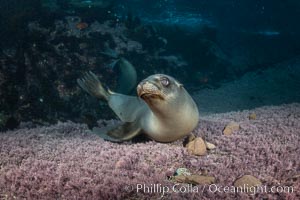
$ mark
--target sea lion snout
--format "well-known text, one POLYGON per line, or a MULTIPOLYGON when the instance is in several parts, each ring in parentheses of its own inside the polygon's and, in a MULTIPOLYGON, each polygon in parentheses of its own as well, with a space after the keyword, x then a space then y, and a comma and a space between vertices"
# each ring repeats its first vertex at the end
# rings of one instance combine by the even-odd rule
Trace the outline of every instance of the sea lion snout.
POLYGON ((138 96, 144 99, 147 97, 161 97, 161 93, 159 87, 155 84, 147 80, 143 80, 137 87, 137 92, 138 96))
POLYGON ((137 93, 139 97, 142 91, 142 88, 141 84, 138 84, 137 89, 137 93))

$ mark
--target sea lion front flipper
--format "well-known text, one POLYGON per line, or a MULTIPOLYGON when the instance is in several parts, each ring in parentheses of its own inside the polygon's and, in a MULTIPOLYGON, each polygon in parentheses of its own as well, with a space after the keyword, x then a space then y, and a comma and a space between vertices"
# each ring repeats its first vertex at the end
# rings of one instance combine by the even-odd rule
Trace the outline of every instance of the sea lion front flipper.
POLYGON ((125 95, 117 93, 112 93, 109 97, 108 103, 110 107, 120 119, 123 122, 133 122, 137 119, 139 115, 143 114, 148 108, 144 101, 137 97, 125 95))
POLYGON ((94 127, 92 131, 94 133, 103 139, 108 141, 115 142, 122 142, 122 140, 114 138, 111 137, 107 135, 107 131, 105 131, 101 128, 94 127))
POLYGON ((140 133, 141 133, 141 129, 136 121, 134 122, 128 122, 124 123, 119 126, 107 132, 107 134, 109 137, 123 141, 132 139, 134 137, 140 133))
POLYGON ((93 133, 94 133, 99 136, 105 140, 106 140, 114 142, 121 142, 127 140, 129 140, 137 135, 141 132, 141 129, 136 122, 127 122, 118 126, 112 127, 114 128, 109 127, 103 128, 96 128, 98 127, 93 128, 93 133), (108 131, 106 130, 109 129, 108 131))

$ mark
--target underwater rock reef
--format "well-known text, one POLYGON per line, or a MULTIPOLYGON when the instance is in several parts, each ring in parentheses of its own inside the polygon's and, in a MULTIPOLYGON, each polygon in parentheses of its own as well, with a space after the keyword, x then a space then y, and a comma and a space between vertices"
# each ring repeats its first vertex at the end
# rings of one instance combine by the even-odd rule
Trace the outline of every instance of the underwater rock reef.
POLYGON ((249 72, 258 73, 263 69, 274 68, 280 63, 290 61, 299 56, 300 52, 299 31, 297 26, 292 26, 297 23, 296 16, 298 3, 292 0, 283 2, 281 7, 290 9, 291 16, 281 15, 282 9, 277 2, 269 6, 279 12, 272 15, 275 19, 270 21, 266 15, 272 11, 268 9, 264 10, 261 2, 246 1, 245 5, 234 1, 192 1, 188 2, 178 1, 154 1, 150 6, 141 0, 132 2, 112 0, 95 0, 91 1, 69 0, 52 1, 46 0, 0 0, 0 64, 0 130, 15 129, 21 122, 30 121, 39 124, 46 124, 69 120, 76 122, 84 122, 91 126, 95 125, 97 119, 109 119, 115 117, 106 106, 80 91, 75 80, 88 70, 93 71, 108 86, 112 89, 116 89, 120 70, 117 61, 123 57, 127 60, 137 69, 138 81, 152 74, 161 73, 172 75, 185 85, 190 92, 204 92, 223 87, 226 83, 239 79, 249 72), (256 12, 245 16, 244 12, 249 12, 248 6, 257 8, 256 12), (255 20, 259 25, 254 27, 250 19, 255 20), (233 15, 227 16, 230 10, 234 11, 233 15), (284 19, 289 21, 288 27, 286 24, 284 19))
MULTIPOLYGON (((192 198, 211 199, 250 199, 254 198, 267 199, 298 199, 300 195, 299 167, 300 143, 300 104, 288 104, 283 106, 263 107, 244 111, 210 115, 200 119, 199 126, 192 132, 197 136, 205 137, 205 140, 215 144, 216 148, 207 152, 204 156, 195 156, 188 153, 181 140, 174 143, 164 144, 151 141, 118 144, 104 141, 89 131, 86 125, 70 122, 60 123, 46 127, 42 126, 32 127, 32 124, 21 124, 21 128, 13 131, 9 131, 0 134, 0 197, 6 199, 41 199, 41 194, 44 199, 150 199, 162 197, 168 199, 188 199, 192 198), (214 187, 232 187, 236 180, 244 175, 254 176, 267 188, 269 192, 219 192, 207 185, 190 185, 179 183, 170 178, 178 168, 185 168, 194 174, 208 175, 215 178, 214 187), (223 135, 224 126, 233 121, 239 124, 239 130, 230 135, 223 135), (169 187, 170 191, 162 194, 162 189, 154 191, 153 187, 169 187), (137 190, 137 184, 146 186, 153 189, 137 190), (182 192, 171 191, 175 183, 177 189, 181 188, 182 192), (256 113, 256 118, 248 119, 252 113, 256 113), (269 191, 273 186, 279 189, 272 192, 269 191)), ((99 121, 100 126, 116 122, 113 121, 99 121)))
MULTIPOLYGON (((179 67, 176 73, 180 73, 185 63, 178 57, 172 54, 163 56, 157 54, 164 46, 163 40, 153 31, 151 26, 147 26, 125 22, 117 22, 112 19, 100 22, 96 20, 91 21, 83 19, 77 16, 66 16, 59 19, 55 18, 46 25, 41 20, 29 21, 24 29, 26 33, 22 39, 17 41, 14 45, 3 45, 0 54, 0 93, 1 101, 0 112, 6 118, 12 118, 17 121, 16 126, 21 121, 34 121, 38 123, 53 122, 59 120, 76 120, 101 118, 109 118, 113 116, 105 107, 101 109, 95 99, 90 98, 79 90, 76 80, 83 73, 90 70, 96 73, 111 89, 115 88, 120 71, 116 61, 123 57, 129 60, 135 67, 140 79, 156 72, 169 72, 179 67)), ((10 127, 4 121, 0 124, 0 129, 10 127)))

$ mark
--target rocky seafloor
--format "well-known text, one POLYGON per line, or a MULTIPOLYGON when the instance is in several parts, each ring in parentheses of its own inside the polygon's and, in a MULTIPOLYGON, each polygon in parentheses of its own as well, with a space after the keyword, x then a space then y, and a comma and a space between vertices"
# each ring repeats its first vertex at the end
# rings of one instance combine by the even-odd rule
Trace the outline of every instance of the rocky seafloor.
MULTIPOLYGON (((159 199, 250 199, 254 198, 267 199, 299 199, 300 195, 300 104, 295 103, 276 106, 262 107, 243 111, 209 115, 205 116, 200 119, 199 125, 193 133, 216 145, 216 150, 208 151, 205 156, 198 156, 190 155, 180 141, 173 143, 164 144, 151 141, 118 144, 105 141, 90 132, 86 125, 70 122, 60 123, 50 126, 30 127, 30 124, 21 124, 20 129, 0 133, 0 197, 6 199, 159 199), (215 177, 217 186, 223 188, 227 186, 232 186, 235 180, 242 175, 251 175, 257 177, 268 190, 274 186, 280 190, 272 192, 263 192, 254 194, 227 192, 214 192, 209 190, 209 186, 198 185, 199 190, 188 190, 186 184, 179 184, 179 187, 186 187, 186 192, 167 192, 163 196, 161 192, 136 191, 137 184, 144 184, 149 187, 157 184, 162 187, 172 188, 176 183, 168 178, 176 169, 182 167, 187 168, 194 174, 207 174, 215 177), (232 121, 239 124, 240 130, 226 137, 222 132, 225 126, 232 121), (256 113, 256 119, 249 120, 249 114, 256 113), (293 188, 289 192, 281 190, 285 187, 293 188)), ((104 122, 98 123, 103 126, 104 122)))
POLYGON ((242 77, 230 82, 223 82, 219 88, 205 88, 194 93, 193 96, 197 103, 202 114, 217 113, 221 113, 247 109, 251 109, 267 105, 277 105, 291 103, 300 101, 300 57, 295 57, 295 58, 278 64, 271 68, 246 73, 242 77))

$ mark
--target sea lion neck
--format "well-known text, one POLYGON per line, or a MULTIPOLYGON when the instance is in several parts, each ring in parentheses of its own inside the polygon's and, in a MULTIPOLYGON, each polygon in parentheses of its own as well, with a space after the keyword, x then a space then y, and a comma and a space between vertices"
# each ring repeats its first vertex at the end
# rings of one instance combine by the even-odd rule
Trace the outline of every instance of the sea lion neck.
POLYGON ((166 119, 171 119, 180 115, 180 112, 182 112, 182 104, 179 102, 184 102, 184 96, 179 95, 174 98, 164 98, 166 99, 153 98, 145 100, 144 100, 152 112, 154 116, 163 120, 166 119))

